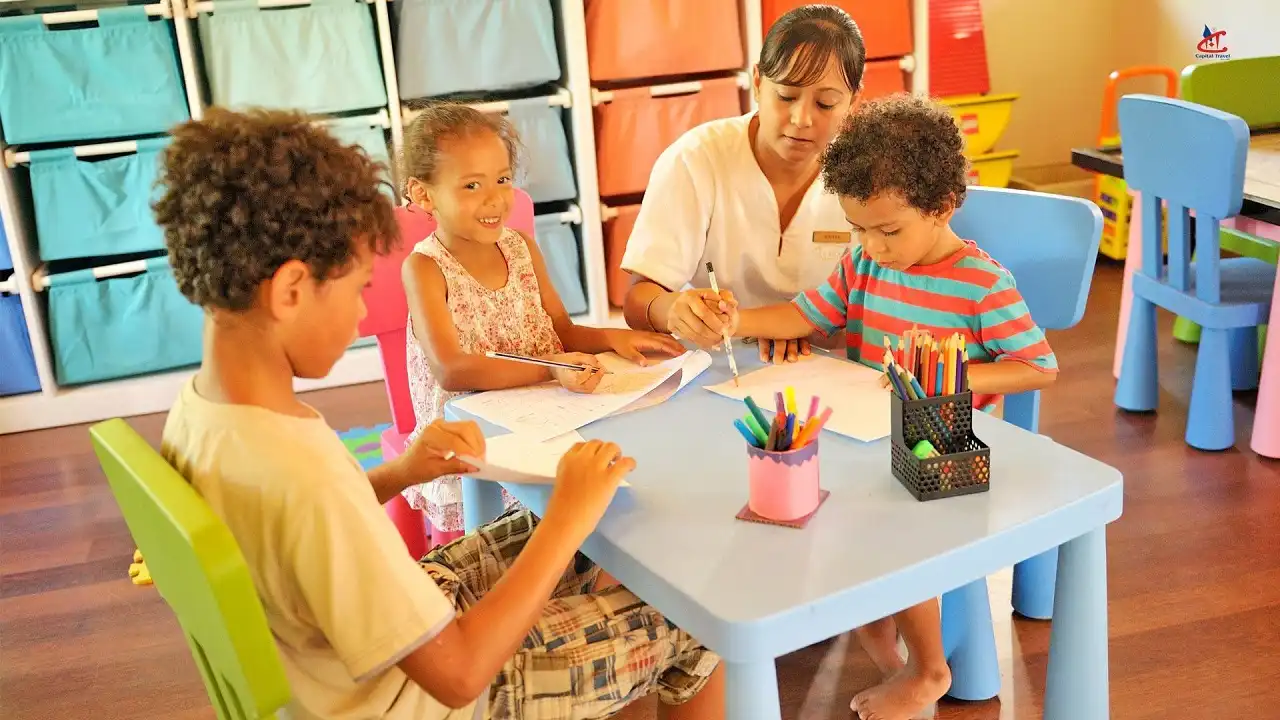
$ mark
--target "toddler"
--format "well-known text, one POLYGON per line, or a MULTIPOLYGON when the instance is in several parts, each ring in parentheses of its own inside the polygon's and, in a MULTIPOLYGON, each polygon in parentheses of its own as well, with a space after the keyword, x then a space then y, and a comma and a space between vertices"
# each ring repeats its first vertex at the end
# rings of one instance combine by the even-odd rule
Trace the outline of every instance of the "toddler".
MULTIPOLYGON (((599 372, 558 370, 485 357, 488 351, 534 356, 598 368, 592 353, 611 351, 643 365, 646 352, 678 356, 686 349, 670 335, 627 330, 587 328, 573 324, 549 278, 542 255, 532 237, 504 226, 514 202, 514 178, 518 143, 514 130, 502 115, 488 115, 466 105, 445 103, 428 106, 406 129, 401 171, 403 190, 415 210, 432 214, 438 226, 435 232, 416 245, 404 265, 403 276, 410 312, 407 351, 408 375, 417 424, 410 440, 443 414, 444 404, 458 393, 517 387, 553 380, 572 391, 590 393, 601 379, 599 372)), ((408 489, 404 495, 412 507, 425 511, 435 531, 433 541, 447 541, 463 534, 460 481, 455 475, 408 489)), ((503 491, 508 506, 515 501, 503 491)))
MULTIPOLYGON (((848 359, 882 370, 886 339, 896 347, 900 338, 915 327, 943 338, 957 333, 966 341, 971 363, 967 374, 976 409, 993 410, 1001 395, 1045 388, 1056 379, 1057 361, 1041 330, 1034 324, 1010 274, 972 241, 958 237, 948 222, 966 195, 966 163, 961 136, 947 108, 914 96, 902 95, 867 103, 852 115, 823 157, 824 186, 836 194, 859 243, 847 252, 824 285, 801 293, 791 302, 740 312, 727 292, 718 308, 734 335, 782 340, 806 337, 816 329, 825 336, 845 329, 848 359)), ((856 696, 851 706, 866 720, 906 720, 927 709, 948 689, 950 678, 942 646, 938 601, 933 599, 858 630, 860 639, 888 680, 856 696), (900 629, 910 655, 905 664, 896 651, 900 629)))

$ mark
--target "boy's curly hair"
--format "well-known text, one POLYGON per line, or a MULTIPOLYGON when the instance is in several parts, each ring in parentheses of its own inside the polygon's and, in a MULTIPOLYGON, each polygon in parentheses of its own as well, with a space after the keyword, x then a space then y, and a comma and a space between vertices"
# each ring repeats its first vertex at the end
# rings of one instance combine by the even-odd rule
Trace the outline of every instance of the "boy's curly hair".
POLYGON ((399 240, 391 199, 382 190, 384 168, 357 146, 346 146, 302 114, 284 111, 254 110, 243 113, 211 107, 202 119, 174 127, 157 184, 164 191, 153 207, 158 224, 163 228, 171 264, 179 290, 188 300, 203 307, 243 312, 251 307, 257 288, 290 259, 305 261, 317 278, 338 276, 352 263, 358 241, 378 254, 386 254, 399 240))
POLYGON ((952 202, 957 209, 965 199, 967 162, 963 152, 962 136, 949 110, 944 106, 914 95, 898 94, 886 98, 865 102, 847 119, 837 137, 823 155, 823 180, 828 191, 865 202, 877 194, 891 192, 901 195, 908 205, 929 216, 945 212, 952 202))
POLYGON ((513 172, 518 170, 520 140, 517 132, 509 120, 502 114, 488 114, 468 105, 454 102, 433 102, 412 109, 417 114, 404 130, 404 137, 399 166, 400 189, 403 196, 408 197, 408 181, 414 178, 427 183, 431 182, 439 166, 440 146, 444 140, 461 137, 473 132, 486 130, 495 133, 505 145, 513 172))

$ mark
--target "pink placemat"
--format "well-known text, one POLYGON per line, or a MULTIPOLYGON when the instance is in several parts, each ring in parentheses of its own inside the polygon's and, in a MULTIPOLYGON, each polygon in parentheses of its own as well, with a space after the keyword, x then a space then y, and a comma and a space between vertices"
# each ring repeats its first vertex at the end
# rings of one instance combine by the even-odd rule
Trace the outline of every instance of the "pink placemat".
POLYGON ((801 529, 805 527, 809 521, 818 511, 829 495, 829 491, 820 490, 818 504, 814 511, 804 516, 791 520, 786 521, 769 519, 758 515, 750 510, 749 504, 745 505, 735 517, 745 521, 801 529))

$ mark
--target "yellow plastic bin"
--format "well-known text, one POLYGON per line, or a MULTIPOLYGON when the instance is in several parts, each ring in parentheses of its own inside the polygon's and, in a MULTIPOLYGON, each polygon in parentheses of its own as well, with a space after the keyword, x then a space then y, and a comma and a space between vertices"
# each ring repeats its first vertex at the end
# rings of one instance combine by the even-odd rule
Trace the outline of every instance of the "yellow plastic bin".
POLYGON ((970 158, 970 169, 968 173, 968 184, 978 186, 1007 188, 1012 178, 1014 160, 1019 156, 1019 152, 1014 150, 989 153, 970 158))
POLYGON ((964 136, 966 145, 966 155, 976 157, 990 151, 1001 137, 1009 122, 1014 102, 1019 96, 1015 94, 997 94, 995 95, 969 95, 940 98, 941 102, 949 107, 964 136))

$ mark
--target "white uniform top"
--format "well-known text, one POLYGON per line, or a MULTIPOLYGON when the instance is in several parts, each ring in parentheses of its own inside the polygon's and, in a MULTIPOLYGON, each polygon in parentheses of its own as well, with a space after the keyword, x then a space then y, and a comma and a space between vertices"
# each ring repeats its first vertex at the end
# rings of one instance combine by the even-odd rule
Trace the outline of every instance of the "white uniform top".
POLYGON ((672 290, 710 287, 705 264, 712 261, 719 287, 734 292, 741 306, 747 308, 787 301, 802 290, 816 287, 827 279, 854 238, 836 196, 826 191, 820 175, 807 191, 786 232, 781 232, 777 200, 751 149, 748 133, 753 114, 716 120, 691 129, 669 146, 655 163, 638 217, 620 265, 624 270, 640 274, 672 290))

